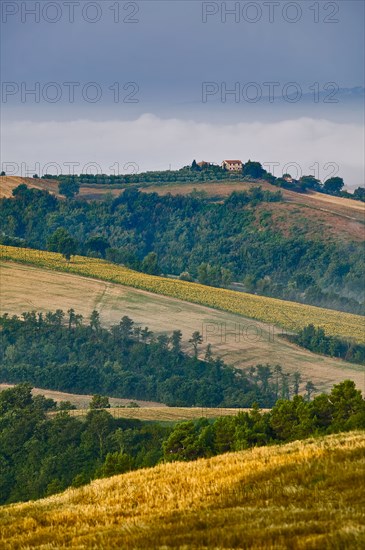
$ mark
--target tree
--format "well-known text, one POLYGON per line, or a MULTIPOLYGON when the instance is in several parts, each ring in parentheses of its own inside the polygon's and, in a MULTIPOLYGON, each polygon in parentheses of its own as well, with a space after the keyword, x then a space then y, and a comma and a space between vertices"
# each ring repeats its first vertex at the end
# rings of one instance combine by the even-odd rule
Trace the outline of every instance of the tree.
POLYGON ((199 283, 203 284, 207 284, 209 283, 208 272, 208 265, 207 263, 203 263, 199 265, 198 270, 198 279, 199 283))
POLYGON ((192 343, 194 351, 194 357, 197 358, 198 354, 198 345, 202 343, 203 342, 203 338, 199 331, 195 331, 195 333, 194 331, 190 340, 189 338, 189 343, 192 343))
POLYGON ((243 176, 251 177, 253 179, 259 179, 263 178, 266 173, 266 170, 262 167, 261 163, 249 160, 248 162, 244 164, 243 169, 243 173, 242 171, 243 176))
POLYGON ((187 422, 184 422, 177 424, 167 440, 163 443, 164 459, 168 462, 179 460, 184 461, 188 461, 193 460, 204 455, 204 449, 201 440, 199 442, 197 426, 191 421, 187 422))
POLYGON ((301 290, 305 290, 306 289, 314 284, 314 280, 312 276, 311 275, 307 273, 300 272, 295 275, 295 281, 297 288, 301 290))
POLYGON ((272 376, 271 369, 269 365, 257 365, 257 376, 261 384, 261 389, 264 394, 268 392, 269 390, 269 381, 272 376))
POLYGON ((22 183, 24 184, 21 184, 12 190, 12 195, 15 197, 23 198, 26 197, 29 191, 29 190, 26 184, 22 183))
POLYGON ((358 422, 356 422, 357 426, 365 425, 365 402, 361 395, 361 391, 356 389, 355 383, 351 380, 346 380, 343 382, 338 384, 333 387, 329 396, 329 400, 333 407, 333 426, 336 431, 347 429, 352 427, 353 417, 357 418, 358 422), (348 422, 352 417, 352 422, 348 422))
POLYGON ((205 355, 204 357, 205 361, 210 362, 211 362, 213 358, 212 347, 210 343, 207 346, 205 355))
POLYGON ((68 261, 70 261, 71 257, 75 255, 77 251, 77 244, 75 240, 70 236, 69 237, 64 239, 61 243, 59 252, 61 253, 64 258, 68 261))
POLYGON ((33 398, 33 403, 34 407, 42 411, 56 410, 57 404, 54 400, 50 398, 46 398, 46 397, 42 395, 38 395, 33 398))
POLYGON ((85 245, 88 252, 100 254, 100 256, 104 258, 106 253, 106 251, 109 247, 109 244, 107 240, 100 236, 92 236, 91 238, 86 241, 85 245))
POLYGON ((22 383, 14 387, 6 389, 0 392, 0 415, 4 414, 8 411, 14 409, 24 409, 32 405, 32 388, 31 384, 26 383, 22 383))
POLYGON ((74 309, 70 308, 67 312, 69 316, 68 321, 68 329, 70 331, 73 325, 75 327, 82 325, 83 316, 80 314, 76 314, 74 309))
POLYGON ((107 411, 103 410, 90 410, 88 414, 86 419, 87 425, 87 430, 88 434, 91 438, 96 440, 98 445, 99 457, 101 460, 104 457, 106 440, 108 436, 112 430, 113 424, 113 418, 107 411))
POLYGON ((0 175, 1 176, 6 176, 6 175, 5 171, 2 171, 0 175))
POLYGON ((311 381, 308 381, 305 387, 306 393, 306 397, 307 401, 310 401, 312 394, 315 390, 316 389, 314 385, 311 381))
POLYGON ((282 376, 283 374, 281 365, 277 364, 274 366, 275 384, 274 386, 275 390, 275 400, 277 400, 279 396, 280 384, 281 379, 282 381, 282 376))
POLYGON ((213 426, 215 438, 215 448, 218 453, 224 453, 231 450, 236 429, 235 420, 233 417, 218 417, 213 426))
POLYGON ((179 355, 181 352, 181 348, 182 332, 179 330, 174 330, 170 340, 172 347, 172 351, 175 355, 179 355))
POLYGON ((100 316, 99 312, 95 310, 93 310, 90 316, 90 325, 91 329, 97 332, 99 331, 101 327, 100 316))
POLYGON ((224 288, 225 287, 230 285, 233 279, 232 273, 230 270, 223 267, 221 269, 221 284, 224 288))
POLYGON ((298 395, 299 393, 299 388, 301 380, 301 376, 300 372, 297 371, 293 373, 293 391, 294 395, 298 395))
POLYGON ((58 187, 59 193, 67 198, 71 199, 73 198, 79 193, 80 187, 79 183, 74 180, 70 180, 72 181, 63 181, 59 183, 58 187))
POLYGON ((301 413, 307 405, 301 396, 295 396, 292 401, 281 399, 277 401, 271 412, 270 424, 278 439, 285 441, 289 441, 297 438, 299 434, 298 431, 301 421, 301 413))
POLYGON ((127 472, 131 470, 133 466, 133 460, 131 456, 127 454, 120 452, 116 452, 112 453, 108 453, 106 456, 105 461, 98 473, 101 477, 109 477, 127 472))
POLYGON ((287 401, 290 397, 289 377, 290 376, 289 373, 282 373, 282 379, 281 396, 283 399, 287 399, 287 401))
POLYGON ((321 182, 313 176, 311 175, 306 176, 304 175, 299 179, 299 183, 301 190, 311 189, 315 190, 319 190, 321 187, 321 182))
POLYGON ((153 335, 153 332, 148 329, 148 327, 144 327, 146 328, 142 329, 140 333, 142 342, 146 343, 153 335))
POLYGON ((326 193, 335 195, 339 194, 344 186, 344 182, 342 178, 338 177, 332 177, 325 181, 324 185, 323 186, 323 191, 326 193))
POLYGON ((146 255, 142 262, 141 268, 142 272, 153 275, 159 275, 161 271, 158 265, 158 261, 157 254, 154 252, 150 252, 150 253, 146 255))
POLYGON ((133 333, 134 321, 127 316, 123 316, 119 324, 119 330, 120 336, 123 342, 124 342, 128 341, 131 337, 133 333))
POLYGON ((77 251, 77 243, 71 236, 66 229, 62 228, 58 228, 50 237, 47 243, 48 250, 55 252, 61 253, 68 262, 74 254, 75 255, 77 251))
POLYGON ((355 190, 353 194, 353 197, 358 200, 365 202, 365 187, 359 187, 356 189, 355 190))
POLYGON ((54 494, 62 492, 65 488, 61 482, 61 481, 55 478, 48 483, 46 490, 45 496, 50 496, 54 494))
POLYGON ((109 398, 105 396, 102 396, 98 394, 93 395, 93 396, 89 406, 90 409, 101 409, 110 408, 109 398))

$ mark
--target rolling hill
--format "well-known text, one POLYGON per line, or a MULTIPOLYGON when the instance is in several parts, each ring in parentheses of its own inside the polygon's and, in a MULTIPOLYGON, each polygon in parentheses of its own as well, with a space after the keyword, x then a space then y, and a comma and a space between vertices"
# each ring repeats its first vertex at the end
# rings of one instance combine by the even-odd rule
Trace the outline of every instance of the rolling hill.
MULTIPOLYGON (((216 182, 197 184, 197 188, 205 193, 192 193, 191 184, 143 185, 139 193, 137 184, 129 185, 126 193, 119 197, 101 202, 84 200, 65 201, 28 189, 17 194, 16 200, 2 198, 1 205, 4 214, 0 224, 1 241, 5 244, 43 249, 58 250, 55 240, 60 230, 74 236, 74 248, 80 255, 106 257, 115 263, 123 264, 140 271, 163 273, 179 276, 182 272, 189 272, 190 276, 208 285, 226 287, 231 282, 252 293, 280 298, 364 315, 365 299, 362 273, 364 268, 364 219, 365 205, 357 201, 320 194, 302 194, 283 190, 283 198, 276 188, 266 183, 260 189, 257 182, 216 182), (157 270, 144 269, 143 262, 151 252, 157 255, 157 270), (163 197, 149 190, 170 194, 163 197), (233 189, 247 192, 232 194, 233 189)), ((108 190, 107 186, 93 184, 93 192, 105 197, 108 190)), ((114 190, 116 194, 123 192, 120 188, 114 190)))
POLYGON ((294 442, 286 445, 257 448, 187 463, 172 463, 92 482, 90 485, 37 501, 3 507, 0 511, 0 521, 2 548, 9 550, 21 548, 101 548, 105 549, 136 548, 221 548, 265 549, 270 548, 324 549, 341 548, 361 549, 365 544, 365 527, 363 481, 364 476, 365 432, 353 432, 294 442))
MULTIPOLYGON (((143 290, 69 273, 65 273, 12 262, 2 262, 0 266, 2 286, 1 313, 20 314, 25 311, 35 310, 42 311, 73 308, 87 318, 93 309, 97 309, 100 313, 103 324, 109 326, 118 322, 123 315, 127 315, 142 326, 147 326, 158 334, 178 329, 182 330, 185 350, 190 346, 187 342, 194 330, 200 331, 204 338, 202 349, 211 342, 214 354, 222 357, 227 363, 244 368, 261 363, 280 364, 289 372, 300 371, 304 379, 313 381, 319 390, 328 390, 335 384, 347 378, 354 380, 358 388, 364 389, 364 367, 343 361, 314 354, 292 344, 280 337, 283 330, 272 324, 252 320, 247 317, 226 311, 222 311, 168 296, 164 296, 143 290)), ((329 312, 338 325, 342 316, 347 320, 347 314, 329 312)), ((359 324, 364 322, 363 318, 349 315, 349 319, 354 319, 355 327, 360 328, 359 324)), ((295 304, 302 316, 306 307, 295 304)), ((267 299, 261 298, 263 304, 272 304, 267 299)), ((158 278, 145 276, 149 280, 158 281, 158 278)), ((323 313, 319 308, 313 308, 314 312, 323 313)), ((232 293, 242 298, 242 293, 232 293)))
MULTIPOLYGON (((365 236, 365 203, 346 198, 331 196, 313 191, 302 194, 285 189, 280 189, 284 200, 284 205, 275 204, 271 209, 276 211, 280 207, 279 220, 272 220, 278 222, 278 228, 291 227, 292 222, 302 227, 302 231, 310 229, 317 234, 323 233, 330 236, 354 238, 356 240, 363 240, 365 236), (303 224, 303 216, 308 220, 308 225, 303 224)), ((260 185, 263 189, 273 192, 277 192, 279 188, 264 181, 241 182, 229 181, 211 182, 203 183, 171 183, 132 185, 144 193, 156 193, 162 196, 169 194, 174 195, 188 195, 195 192, 200 192, 206 196, 219 201, 227 197, 234 191, 246 191, 254 186, 260 185)), ((19 184, 24 183, 31 188, 47 190, 58 197, 58 180, 40 179, 12 176, 0 176, 0 198, 8 198, 12 196, 12 192, 19 184)), ((124 190, 123 186, 85 184, 80 186, 79 198, 87 201, 104 199, 108 195, 115 197, 119 196, 124 190)))
MULTIPOLYGON (((256 224, 260 226, 262 211, 271 213, 270 223, 273 227, 287 235, 294 234, 302 234, 308 237, 316 237, 322 239, 339 239, 347 242, 353 240, 362 242, 365 238, 365 203, 341 197, 331 196, 313 191, 303 194, 284 189, 280 189, 283 196, 283 203, 259 205, 256 210, 256 224)), ((262 189, 275 193, 279 188, 264 181, 246 182, 227 182, 194 183, 154 185, 141 188, 141 192, 150 193, 154 192, 160 195, 187 195, 198 191, 205 196, 221 201, 234 192, 246 191, 255 186, 261 185, 262 189)))

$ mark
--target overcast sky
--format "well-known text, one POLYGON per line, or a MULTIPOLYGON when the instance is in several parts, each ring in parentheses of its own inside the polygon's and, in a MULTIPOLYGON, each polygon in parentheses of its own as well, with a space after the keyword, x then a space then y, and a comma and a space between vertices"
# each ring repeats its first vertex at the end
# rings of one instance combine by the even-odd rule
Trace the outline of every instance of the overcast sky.
POLYGON ((3 0, 2 5, 2 162, 26 163, 30 168, 37 163, 57 162, 61 166, 68 161, 97 162, 105 172, 115 163, 136 162, 140 170, 182 166, 194 158, 219 162, 225 157, 254 158, 263 162, 297 162, 306 173, 319 162, 322 178, 329 173, 327 163, 336 162, 349 187, 363 185, 363 91, 342 91, 364 86, 364 2, 351 0, 332 2, 235 2, 165 1, 111 2, 67 1, 18 2, 3 0))

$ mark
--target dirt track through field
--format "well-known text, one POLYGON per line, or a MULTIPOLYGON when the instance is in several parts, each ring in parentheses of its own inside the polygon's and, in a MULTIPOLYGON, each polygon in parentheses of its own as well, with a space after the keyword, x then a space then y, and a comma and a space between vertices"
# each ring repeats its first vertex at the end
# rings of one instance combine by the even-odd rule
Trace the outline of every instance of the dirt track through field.
POLYGON ((87 318, 94 308, 100 312, 102 323, 106 326, 118 323, 123 315, 127 315, 143 327, 147 326, 156 333, 170 333, 175 329, 181 329, 183 336, 185 349, 190 350, 189 339, 193 331, 198 330, 202 333, 204 340, 201 351, 202 355, 208 342, 212 345, 213 353, 222 357, 225 362, 243 368, 262 363, 281 364, 287 372, 300 371, 304 380, 312 380, 320 390, 328 389, 334 384, 348 378, 354 380, 358 387, 364 391, 365 367, 313 354, 287 342, 280 337, 281 330, 263 323, 225 312, 136 289, 70 274, 62 273, 6 262, 1 262, 1 293, 0 309, 1 313, 20 314, 25 311, 34 310, 43 311, 73 308, 87 318))

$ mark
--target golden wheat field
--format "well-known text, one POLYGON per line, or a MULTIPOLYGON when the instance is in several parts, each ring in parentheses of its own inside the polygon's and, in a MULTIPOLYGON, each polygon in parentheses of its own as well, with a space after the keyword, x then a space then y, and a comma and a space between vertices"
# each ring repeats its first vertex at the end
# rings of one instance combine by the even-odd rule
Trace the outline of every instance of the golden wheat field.
POLYGON ((264 447, 187 463, 172 463, 92 482, 90 485, 34 502, 5 506, 0 511, 1 546, 4 550, 27 549, 144 549, 233 549, 359 549, 365 547, 365 498, 363 488, 365 472, 365 432, 354 432, 295 442, 281 446, 264 447))
POLYGON ((0 259, 22 262, 54 270, 73 273, 108 281, 164 295, 230 312, 276 325, 292 331, 296 331, 310 323, 323 328, 327 334, 352 339, 357 342, 365 343, 365 317, 287 301, 201 285, 168 278, 153 276, 131 270, 99 259, 77 256, 73 257, 69 263, 59 254, 50 252, 6 246, 0 246, 0 259))

